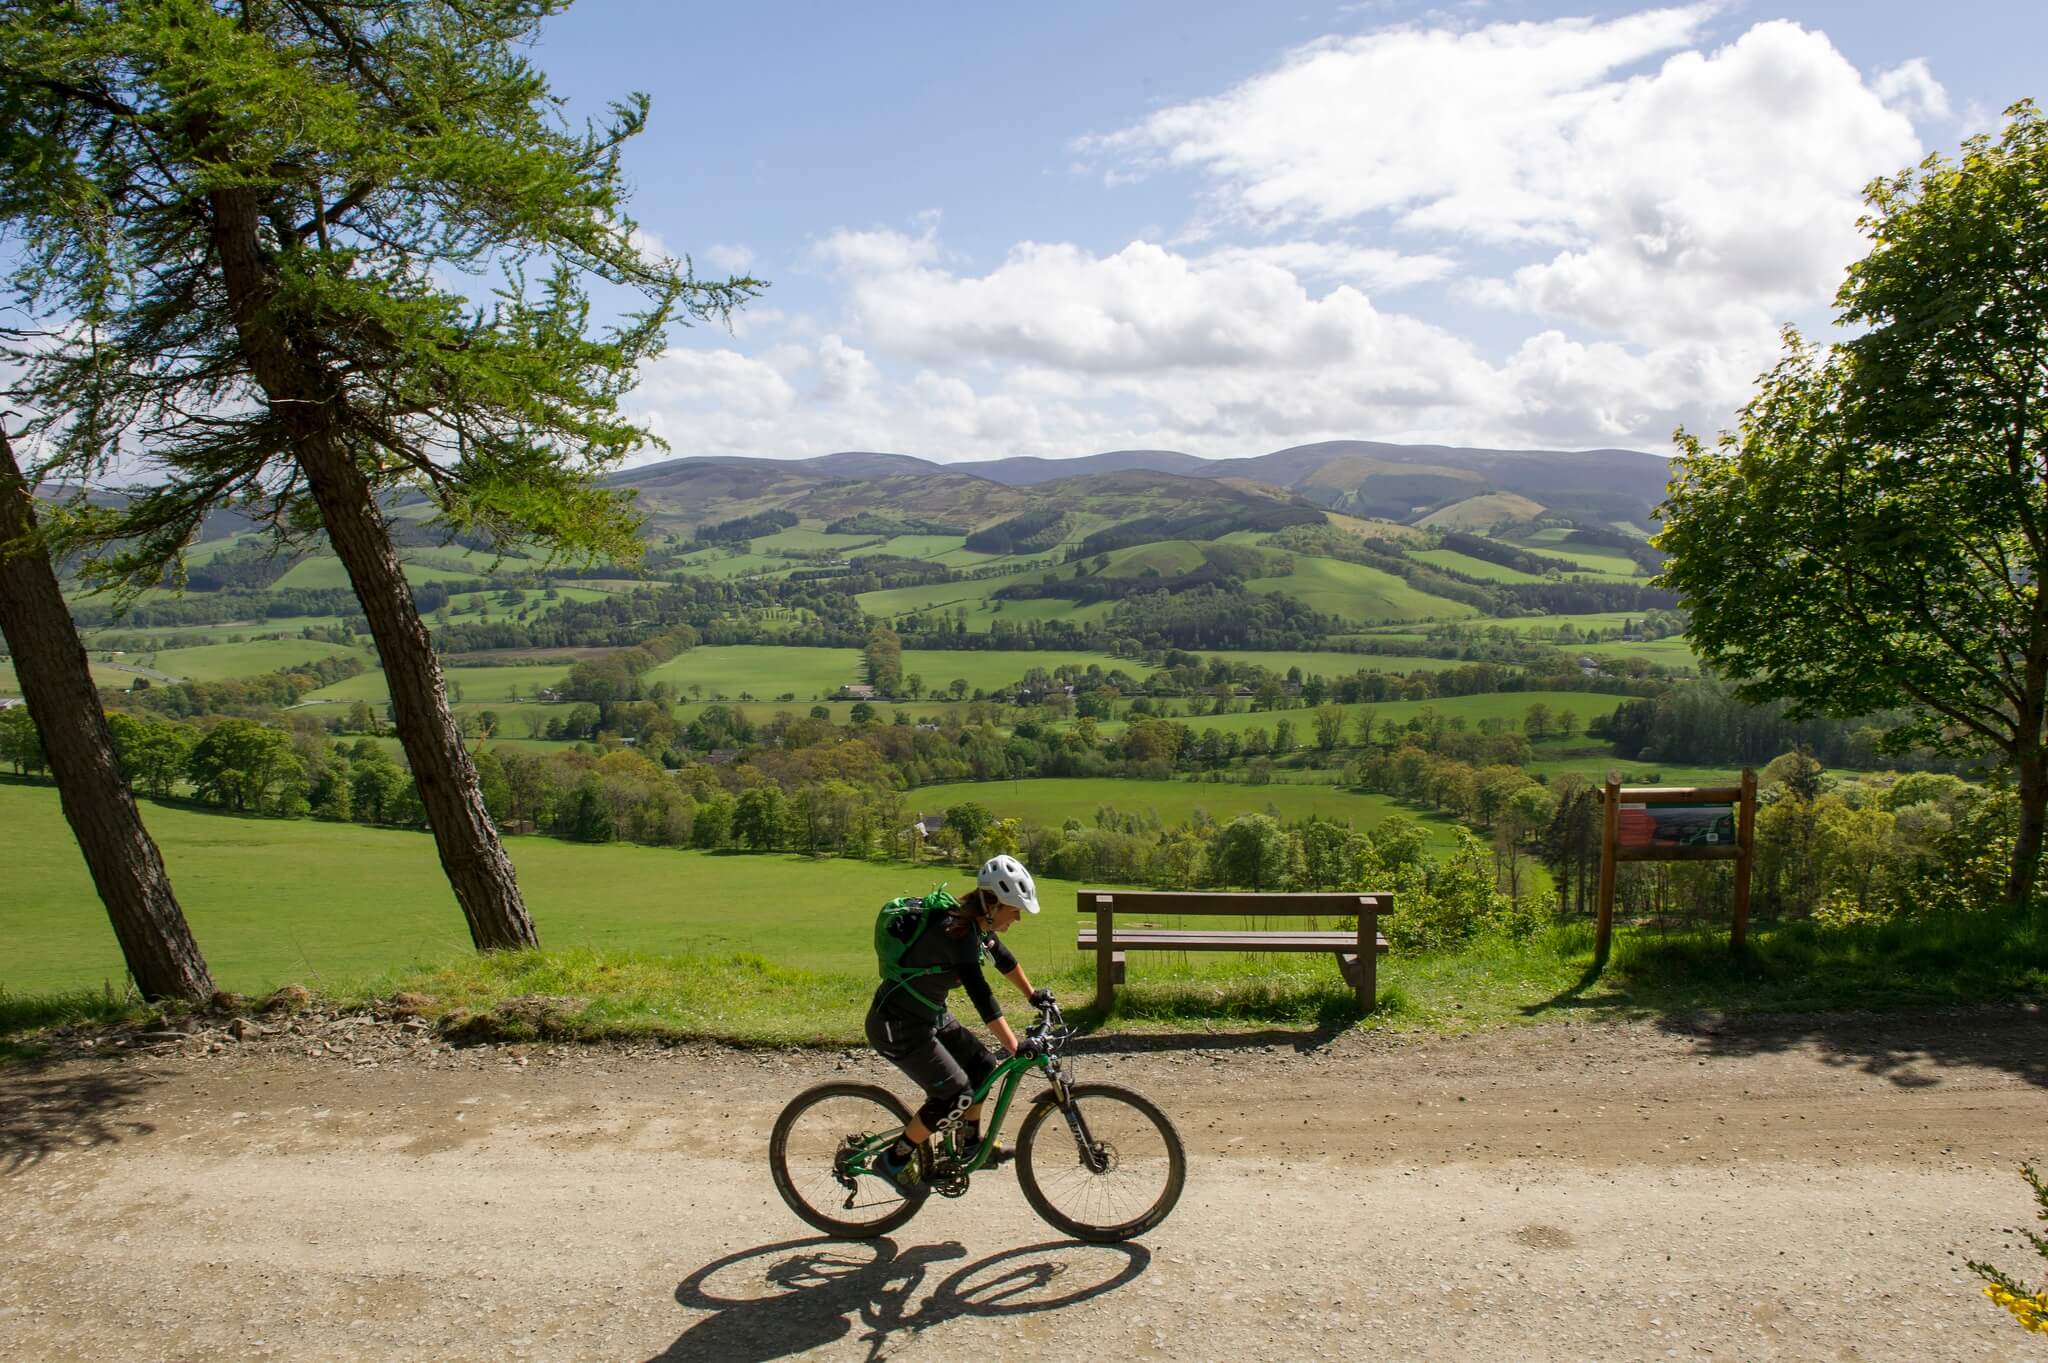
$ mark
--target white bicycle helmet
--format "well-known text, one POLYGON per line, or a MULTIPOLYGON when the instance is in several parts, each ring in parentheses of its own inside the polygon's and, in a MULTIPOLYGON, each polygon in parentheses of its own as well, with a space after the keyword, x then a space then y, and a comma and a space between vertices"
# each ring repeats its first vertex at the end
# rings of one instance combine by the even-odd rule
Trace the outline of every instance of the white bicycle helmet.
POLYGON ((977 887, 994 895, 999 902, 1032 914, 1040 912, 1031 875, 1015 858, 1007 855, 998 855, 984 863, 977 874, 977 887))

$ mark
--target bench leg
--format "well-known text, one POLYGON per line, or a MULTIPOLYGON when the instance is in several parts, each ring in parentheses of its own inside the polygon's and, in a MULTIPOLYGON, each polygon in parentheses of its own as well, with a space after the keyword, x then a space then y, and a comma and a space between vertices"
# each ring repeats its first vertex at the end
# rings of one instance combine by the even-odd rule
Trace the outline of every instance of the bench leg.
POLYGON ((1105 1014, 1112 1008, 1115 986, 1121 979, 1122 953, 1113 952, 1105 933, 1099 940, 1097 957, 1095 1009, 1105 1014))

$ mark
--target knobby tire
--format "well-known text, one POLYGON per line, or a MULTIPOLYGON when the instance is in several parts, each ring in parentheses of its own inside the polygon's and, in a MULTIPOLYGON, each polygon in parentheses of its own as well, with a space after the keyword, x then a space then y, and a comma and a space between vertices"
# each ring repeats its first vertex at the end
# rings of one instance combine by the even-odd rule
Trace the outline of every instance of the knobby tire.
POLYGON ((869 1219, 848 1220, 817 1204, 822 1201, 835 1210, 841 1207, 845 1190, 832 1179, 829 1155, 821 1163, 814 1148, 796 1152, 809 1166, 792 1171, 790 1142, 808 1112, 831 1100, 851 1100, 850 1113, 863 1101, 875 1107, 873 1118, 860 1120, 865 1134, 876 1135, 908 1123, 911 1113, 891 1091, 873 1084, 827 1083, 807 1089, 790 1101, 777 1120, 771 1134, 769 1154, 772 1175, 778 1193, 793 1212, 817 1230, 845 1239, 871 1239, 885 1234, 909 1221, 922 1207, 930 1190, 921 1185, 907 1190, 896 1189, 877 1175, 859 1175, 861 1195, 876 1196, 892 1193, 901 1198, 900 1206, 869 1219))
MULTIPOLYGON (((1183 1145, 1169 1118, 1150 1100, 1120 1085, 1080 1084, 1070 1091, 1093 1135, 1098 1140, 1113 1139, 1116 1130, 1123 1128, 1157 1137, 1165 1158, 1164 1179, 1156 1197, 1134 1214, 1100 1219, 1061 1207, 1061 1200, 1088 1202, 1092 1179, 1113 1177, 1087 1172, 1057 1102, 1050 1093, 1041 1098, 1026 1117, 1018 1136, 1015 1160, 1020 1186, 1029 1204, 1049 1224, 1085 1242, 1108 1243, 1128 1240, 1158 1226, 1175 1207, 1184 1186, 1186 1163, 1183 1145), (1056 1176, 1063 1186, 1049 1193, 1040 1180, 1056 1176), (1100 1112, 1103 1120, 1097 1125, 1091 1115, 1100 1112)), ((1141 1156, 1148 1151, 1125 1151, 1141 1156)))

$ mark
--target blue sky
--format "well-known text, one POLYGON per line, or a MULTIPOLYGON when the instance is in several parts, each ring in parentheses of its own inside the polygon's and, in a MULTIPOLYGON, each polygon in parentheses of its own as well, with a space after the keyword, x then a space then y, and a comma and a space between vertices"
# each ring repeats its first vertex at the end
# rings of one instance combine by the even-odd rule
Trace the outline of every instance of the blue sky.
POLYGON ((1660 9, 1529 4, 1087 4, 683 7, 626 0, 585 0, 546 28, 535 57, 578 111, 632 88, 654 96, 653 126, 629 151, 635 215, 658 247, 693 255, 701 272, 749 271, 773 283, 733 328, 682 330, 636 391, 633 407, 681 453, 795 456, 862 447, 959 460, 1148 446, 1226 457, 1342 437, 1522 446, 1667 448, 1673 426, 1726 426, 1789 322, 1824 331, 1840 270, 1860 253, 1854 225, 1862 183, 1998 125, 2002 108, 2037 89, 2048 6, 2023 3, 1699 5, 1660 9))

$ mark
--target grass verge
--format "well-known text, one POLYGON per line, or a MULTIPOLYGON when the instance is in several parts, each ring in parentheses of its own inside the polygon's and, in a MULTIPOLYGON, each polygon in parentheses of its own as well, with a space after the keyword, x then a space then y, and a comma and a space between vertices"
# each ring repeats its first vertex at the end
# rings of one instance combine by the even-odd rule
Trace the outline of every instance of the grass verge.
MULTIPOLYGON (((1229 1033, 1280 1027, 1331 1036, 1351 1027, 1446 1032, 1569 1019, 1632 1020, 1752 1011, 1769 1013, 1981 1004, 2048 997, 2048 934, 2040 923, 2000 912, 1835 929, 1799 923, 1760 927, 1746 952, 1732 953, 1722 933, 1659 935, 1623 929, 1606 970, 1593 970, 1591 927, 1562 923, 1521 942, 1486 936, 1458 950, 1382 958, 1376 1010, 1362 1020, 1332 961, 1318 956, 1133 954, 1127 980, 1107 1015, 1094 1013, 1092 965, 1073 965, 1032 976, 1060 993, 1081 1025, 1102 1031, 1229 1033)), ((744 1045, 860 1045, 872 974, 791 967, 748 953, 679 953, 574 948, 473 956, 331 984, 320 995, 330 1006, 371 1009, 400 996, 452 1039, 474 1041, 693 1039, 744 1045)), ((39 1035, 54 1026, 134 1024, 156 1014, 133 997, 103 990, 41 995, 0 994, 0 1060, 36 1055, 39 1035)))

